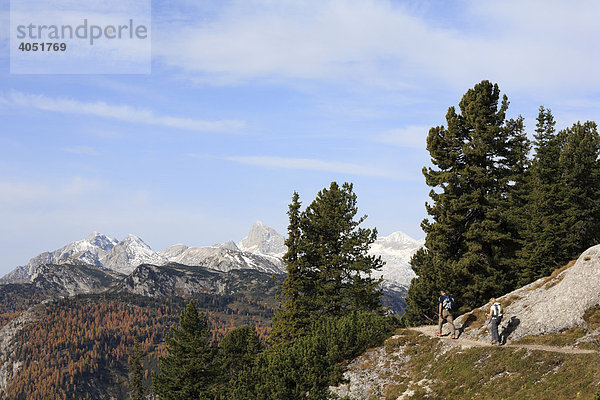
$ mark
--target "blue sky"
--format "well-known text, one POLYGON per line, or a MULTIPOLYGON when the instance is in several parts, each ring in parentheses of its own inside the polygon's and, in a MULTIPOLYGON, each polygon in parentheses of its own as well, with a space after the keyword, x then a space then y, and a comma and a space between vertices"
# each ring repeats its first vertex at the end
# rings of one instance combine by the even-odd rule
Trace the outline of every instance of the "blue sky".
POLYGON ((424 235, 420 228, 428 190, 420 171, 429 162, 424 142, 429 128, 443 123, 447 108, 458 103, 463 93, 483 78, 496 82, 511 101, 509 116, 524 115, 530 135, 540 104, 552 109, 561 128, 580 120, 597 120, 600 103, 600 24, 600 3, 585 0, 572 4, 561 1, 299 1, 152 1, 152 73, 148 75, 16 75, 9 72, 9 1, 0 0, 0 222, 0 275, 32 257, 97 231, 119 238, 134 232, 157 251, 177 242, 197 246, 243 238, 253 221, 260 220, 284 233, 287 225, 286 208, 294 191, 298 191, 305 205, 333 180, 354 182, 361 213, 370 215, 364 226, 377 227, 382 236, 400 230, 418 239, 424 235))

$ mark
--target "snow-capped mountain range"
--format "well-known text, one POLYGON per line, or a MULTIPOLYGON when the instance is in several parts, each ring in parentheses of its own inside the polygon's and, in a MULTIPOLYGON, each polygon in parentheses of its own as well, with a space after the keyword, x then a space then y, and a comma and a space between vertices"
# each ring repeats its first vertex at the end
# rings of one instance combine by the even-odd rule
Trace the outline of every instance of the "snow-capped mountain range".
MULTIPOLYGON (((0 283, 11 283, 30 282, 41 265, 58 264, 74 260, 88 264, 108 268, 120 274, 129 275, 141 264, 148 264, 160 266, 172 263, 204 267, 208 269, 226 272, 235 269, 251 269, 271 273, 284 273, 286 268, 281 258, 286 250, 283 236, 258 220, 252 226, 247 236, 236 243, 232 241, 212 246, 200 247, 191 247, 181 244, 171 246, 161 252, 156 252, 141 239, 133 234, 119 241, 96 231, 84 239, 73 242, 57 250, 43 253, 31 259, 27 265, 18 267, 0 279, 0 283)), ((374 255, 380 255, 387 265, 375 276, 383 276, 386 286, 399 286, 408 287, 411 279, 415 276, 409 265, 410 258, 424 242, 415 240, 401 232, 396 232, 388 236, 378 238, 371 248, 370 253, 374 255)))

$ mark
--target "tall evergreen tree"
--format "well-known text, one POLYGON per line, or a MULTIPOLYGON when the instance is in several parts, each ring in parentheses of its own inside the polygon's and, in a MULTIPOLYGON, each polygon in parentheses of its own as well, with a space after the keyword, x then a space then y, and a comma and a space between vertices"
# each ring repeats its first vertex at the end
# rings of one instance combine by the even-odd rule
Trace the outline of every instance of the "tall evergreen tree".
POLYGON ((512 222, 510 194, 526 168, 529 143, 524 132, 522 118, 505 119, 509 103, 505 94, 501 100, 498 85, 483 81, 466 92, 459 104, 460 114, 451 106, 446 115, 447 126, 432 127, 427 138, 427 149, 436 168, 423 168, 427 184, 433 188, 430 193, 433 204, 426 204, 426 209, 432 220, 424 220, 421 227, 427 233, 425 247, 412 258, 411 265, 418 277, 412 280, 407 299, 407 321, 421 324, 435 309, 440 288, 446 288, 457 300, 464 310, 480 305, 493 295, 504 292, 514 284, 514 271, 511 265, 518 247, 516 228, 512 222))
POLYGON ((565 227, 567 233, 566 240, 569 245, 568 252, 571 257, 575 257, 589 247, 600 243, 600 136, 595 122, 588 121, 583 124, 579 122, 561 132, 563 143, 563 150, 560 157, 560 164, 564 179, 564 200, 567 205, 565 227))
POLYGON ((209 330, 204 315, 199 313, 192 300, 182 312, 180 318, 179 327, 172 327, 172 336, 166 339, 167 356, 160 359, 160 372, 153 379, 154 391, 160 399, 173 400, 211 399, 215 396, 210 388, 213 383, 214 373, 212 364, 214 353, 209 340, 209 330))
POLYGON ((367 254, 369 247, 376 240, 377 230, 358 227, 365 220, 366 216, 355 219, 358 212, 356 195, 353 191, 353 184, 345 183, 340 187, 336 182, 332 182, 329 188, 321 190, 314 201, 300 214, 299 196, 295 193, 288 213, 290 217, 289 234, 287 242, 288 250, 285 258, 288 274, 282 286, 282 304, 276 314, 273 335, 275 341, 285 342, 296 338, 308 329, 313 321, 322 317, 339 316, 349 311, 358 310, 381 310, 379 280, 372 277, 372 271, 380 269, 383 265, 381 258, 367 254))
POLYGON ((300 223, 301 217, 299 194, 294 192, 288 211, 289 220, 288 235, 285 241, 287 251, 283 258, 286 265, 287 275, 281 286, 280 303, 273 319, 273 328, 270 337, 271 343, 287 342, 303 334, 305 322, 308 317, 306 308, 302 307, 303 297, 314 295, 310 285, 313 279, 308 277, 309 269, 304 264, 304 260, 300 255, 301 231, 300 223))
POLYGON ((228 399, 237 398, 240 390, 247 386, 247 382, 241 382, 245 384, 240 386, 239 377, 248 373, 261 349, 261 344, 258 336, 254 328, 248 326, 244 326, 239 328, 234 329, 226 334, 219 343, 218 350, 215 362, 218 372, 216 394, 215 398, 220 399, 228 399))
POLYGON ((143 363, 145 356, 145 354, 142 349, 137 336, 134 340, 134 344, 132 352, 130 356, 129 371, 130 400, 146 400, 147 390, 144 381, 144 372, 143 363))
POLYGON ((600 166, 598 158, 600 153, 600 141, 595 122, 577 123, 570 128, 555 133, 554 120, 550 111, 541 107, 537 123, 535 147, 536 151, 529 173, 527 202, 524 208, 523 227, 524 225, 523 244, 520 254, 519 284, 525 284, 548 274, 554 269, 577 257, 585 249, 600 242, 600 204, 597 200, 600 193, 600 166))
POLYGON ((564 200, 563 187, 564 180, 560 165, 561 140, 555 131, 555 121, 551 111, 541 106, 538 114, 534 144, 535 154, 527 174, 526 188, 524 197, 525 201, 522 205, 520 222, 522 229, 521 239, 522 243, 517 262, 519 267, 517 284, 521 286, 549 273, 568 259, 564 244, 564 209, 566 204, 564 200))

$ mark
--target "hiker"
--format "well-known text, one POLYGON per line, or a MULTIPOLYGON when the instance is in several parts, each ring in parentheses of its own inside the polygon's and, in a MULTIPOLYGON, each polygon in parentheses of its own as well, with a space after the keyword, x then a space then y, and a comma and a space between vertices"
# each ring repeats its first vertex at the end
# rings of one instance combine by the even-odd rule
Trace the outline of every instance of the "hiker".
POLYGON ((438 330, 435 335, 442 336, 442 328, 445 319, 451 326, 451 339, 456 339, 455 332, 455 327, 453 323, 453 316, 451 310, 454 306, 454 300, 451 296, 447 295, 445 290, 441 290, 439 299, 438 303, 438 318, 439 316, 438 330))
POLYGON ((497 302, 495 298, 490 298, 490 309, 487 315, 487 318, 491 318, 491 344, 494 345, 501 345, 501 344, 498 332, 498 326, 499 326, 503 316, 503 312, 501 304, 497 302))

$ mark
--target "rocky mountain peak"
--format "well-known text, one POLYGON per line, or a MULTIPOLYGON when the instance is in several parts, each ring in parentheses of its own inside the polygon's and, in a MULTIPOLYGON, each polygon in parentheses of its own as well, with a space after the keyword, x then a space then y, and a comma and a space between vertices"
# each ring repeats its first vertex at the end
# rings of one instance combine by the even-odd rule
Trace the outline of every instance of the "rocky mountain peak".
POLYGON ((144 247, 150 248, 142 239, 137 236, 132 234, 128 234, 119 244, 132 245, 138 245, 144 247))
POLYGON ((284 243, 285 238, 274 229, 266 225, 260 221, 256 221, 251 227, 248 235, 237 243, 237 247, 242 250, 254 253, 276 255, 281 256, 285 253, 287 249, 284 243))
POLYGON ((229 241, 215 245, 215 247, 218 247, 236 251, 240 251, 240 250, 233 240, 232 242, 232 240, 229 241))
POLYGON ((175 258, 183 253, 189 248, 187 245, 181 244, 177 244, 169 247, 160 253, 160 255, 170 260, 175 258))
POLYGON ((118 240, 107 236, 99 232, 93 232, 84 239, 87 242, 92 245, 100 248, 106 251, 110 251, 118 242, 118 240))
POLYGON ((423 245, 423 241, 416 240, 404 233, 399 231, 397 231, 387 236, 383 236, 378 238, 374 245, 378 247, 382 250, 386 250, 390 251, 407 249, 412 250, 415 248, 419 248, 423 245))
POLYGON ((103 265, 116 271, 121 273, 128 274, 132 272, 138 266, 142 264, 162 265, 166 264, 168 260, 153 250, 142 239, 132 234, 130 234, 120 242, 104 257, 100 260, 103 265))

